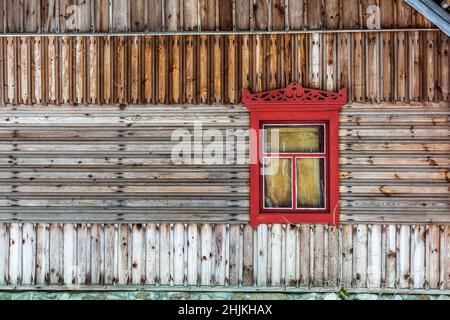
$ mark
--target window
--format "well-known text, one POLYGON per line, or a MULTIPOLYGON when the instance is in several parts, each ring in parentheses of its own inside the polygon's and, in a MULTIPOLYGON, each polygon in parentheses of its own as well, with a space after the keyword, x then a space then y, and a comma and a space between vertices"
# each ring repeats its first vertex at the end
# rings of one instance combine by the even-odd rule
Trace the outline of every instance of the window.
POLYGON ((253 227, 263 223, 327 223, 335 225, 339 224, 339 179, 338 112, 346 100, 345 88, 337 93, 303 88, 297 83, 292 83, 285 89, 253 94, 243 89, 243 102, 250 111, 250 124, 254 138, 250 140, 251 163, 250 168, 250 222, 253 227))

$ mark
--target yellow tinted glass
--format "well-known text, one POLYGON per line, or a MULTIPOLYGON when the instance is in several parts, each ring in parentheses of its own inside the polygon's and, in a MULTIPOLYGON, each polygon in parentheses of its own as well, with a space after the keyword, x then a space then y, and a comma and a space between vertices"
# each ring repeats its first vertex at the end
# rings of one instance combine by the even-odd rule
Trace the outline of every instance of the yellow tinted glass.
POLYGON ((292 160, 285 158, 266 158, 264 162, 265 163, 264 172, 264 208, 292 208, 292 202, 291 177, 292 160))
POLYGON ((325 208, 324 189, 324 158, 297 158, 297 208, 325 208))
POLYGON ((277 126, 267 125, 265 128, 265 139, 266 153, 324 153, 324 125, 305 125, 299 126, 295 125, 291 126, 277 126))

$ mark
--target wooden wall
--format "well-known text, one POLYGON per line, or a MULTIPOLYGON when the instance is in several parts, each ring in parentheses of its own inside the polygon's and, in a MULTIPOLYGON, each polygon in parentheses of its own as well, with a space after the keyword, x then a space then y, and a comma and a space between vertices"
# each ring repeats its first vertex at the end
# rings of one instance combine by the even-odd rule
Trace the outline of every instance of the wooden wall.
MULTIPOLYGON (((168 105, 142 106, 130 105, 119 107, 71 106, 42 107, 32 106, 4 107, 0 109, 0 221, 62 222, 66 221, 117 222, 247 222, 249 218, 249 179, 248 164, 236 161, 237 147, 226 140, 238 130, 249 130, 249 115, 242 105, 168 105), (187 129, 194 135, 194 122, 201 122, 202 130, 219 129, 224 137, 223 162, 212 165, 171 159, 172 148, 179 142, 171 139, 174 129, 187 129)), ((449 223, 449 156, 448 119, 450 111, 447 106, 435 103, 395 104, 363 104, 353 103, 345 106, 340 114, 340 197, 341 219, 343 223, 449 223)), ((202 147, 212 144, 205 136, 202 147)), ((192 146, 192 153, 196 158, 199 152, 192 146)))
POLYGON ((381 17, 381 27, 385 29, 394 28, 422 28, 432 27, 431 23, 401 0, 307 0, 183 0, 20 0, 0 0, 0 32, 119 32, 130 31, 134 32, 155 31, 207 31, 290 30, 356 29, 367 29, 368 7, 375 4, 379 6, 381 17), (78 16, 74 14, 74 8, 78 8, 78 16), (78 17, 74 25, 74 17, 78 17))
POLYGON ((240 92, 242 87, 257 91, 285 87, 289 82, 296 81, 307 87, 336 90, 343 86, 349 87, 349 102, 368 102, 449 101, 449 38, 440 32, 406 32, 396 31, 381 33, 290 34, 282 35, 146 36, 123 37, 117 36, 95 37, 58 36, 38 37, 4 37, 0 41, 0 104, 75 104, 98 104, 207 103, 234 104, 240 102, 240 92))
POLYGON ((169 286, 189 285, 246 287, 255 285, 259 287, 324 287, 413 289, 450 289, 450 227, 435 225, 375 225, 359 224, 334 228, 321 225, 262 225, 255 229, 245 225, 209 224, 53 224, 13 224, 0 224, 0 286, 11 285, 74 285, 143 284, 169 286))

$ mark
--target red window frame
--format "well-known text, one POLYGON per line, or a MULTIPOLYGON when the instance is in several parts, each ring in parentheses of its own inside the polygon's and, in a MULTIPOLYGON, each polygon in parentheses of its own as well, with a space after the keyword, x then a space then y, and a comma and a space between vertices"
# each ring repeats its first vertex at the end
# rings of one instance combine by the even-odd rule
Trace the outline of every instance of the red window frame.
MULTIPOLYGON (((334 92, 303 88, 299 83, 290 83, 287 88, 252 94, 247 89, 242 89, 242 98, 244 104, 250 112, 250 129, 255 132, 254 139, 250 139, 250 225, 255 227, 260 224, 283 223, 321 223, 333 225, 339 225, 339 110, 346 102, 346 88, 341 89, 338 93, 334 92), (325 157, 325 209, 264 209, 263 178, 261 171, 264 152, 264 139, 262 127, 266 124, 325 124, 324 140, 324 153, 306 154, 301 153, 289 154, 284 153, 271 156, 293 157, 293 162, 297 154, 301 157, 325 157)), ((291 188, 296 192, 296 173, 292 172, 291 188)), ((295 208, 296 197, 292 197, 293 208, 295 208)), ((292 171, 295 171, 295 165, 292 161, 292 171)))

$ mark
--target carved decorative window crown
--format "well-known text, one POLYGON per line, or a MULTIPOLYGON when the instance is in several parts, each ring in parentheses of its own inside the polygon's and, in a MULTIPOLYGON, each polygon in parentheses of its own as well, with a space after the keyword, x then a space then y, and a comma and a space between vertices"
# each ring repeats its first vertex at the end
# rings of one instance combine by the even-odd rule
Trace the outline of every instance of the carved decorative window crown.
POLYGON ((304 88, 298 83, 294 82, 289 84, 286 88, 257 93, 252 93, 246 89, 242 89, 242 101, 246 106, 253 105, 259 105, 267 103, 270 104, 276 103, 287 104, 313 104, 327 102, 330 104, 346 104, 346 88, 342 88, 339 92, 333 92, 314 89, 304 88))

